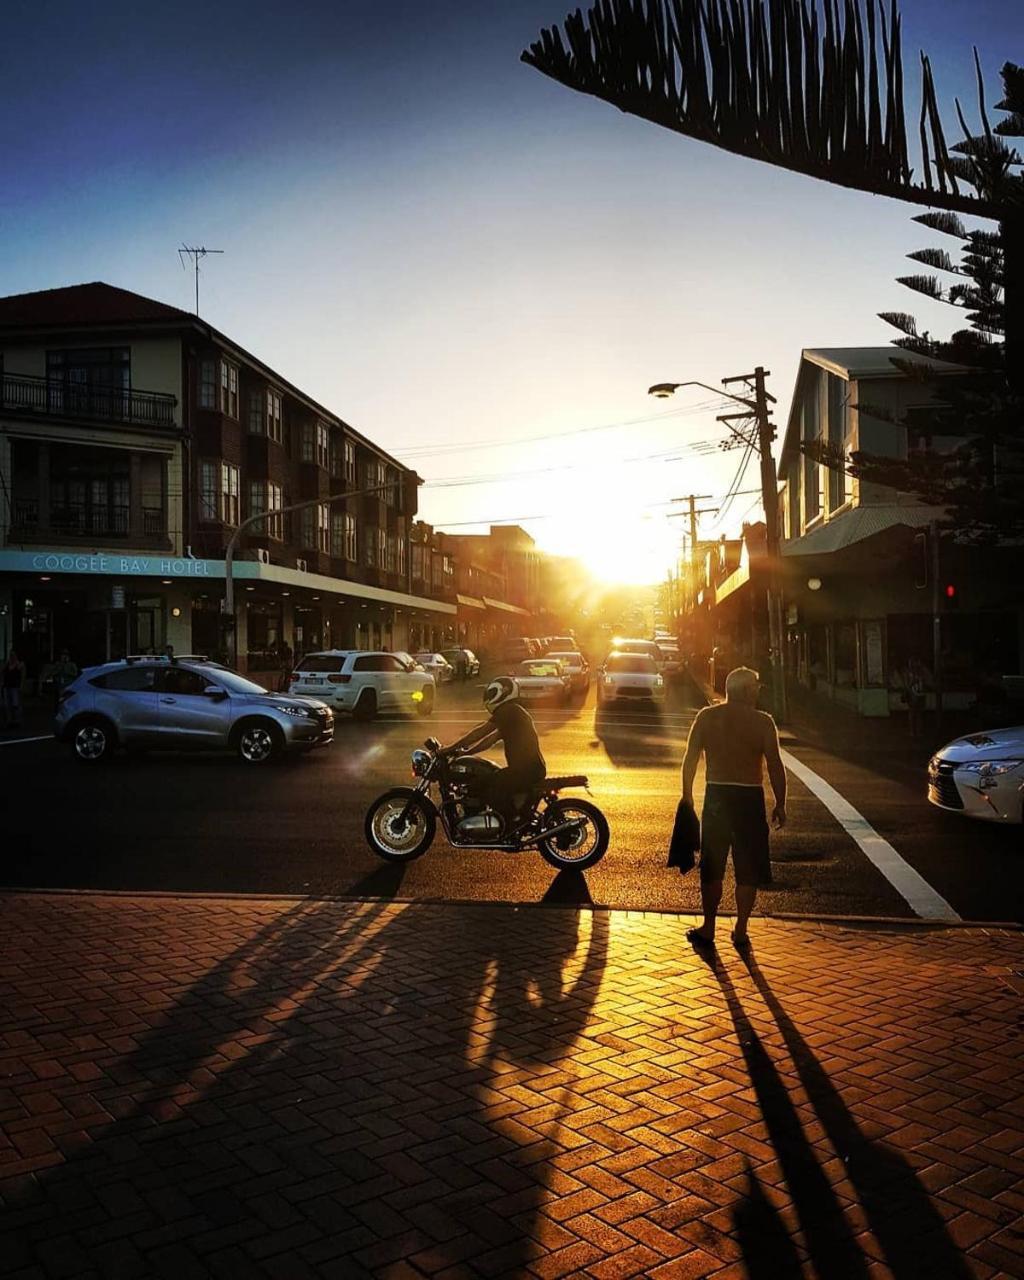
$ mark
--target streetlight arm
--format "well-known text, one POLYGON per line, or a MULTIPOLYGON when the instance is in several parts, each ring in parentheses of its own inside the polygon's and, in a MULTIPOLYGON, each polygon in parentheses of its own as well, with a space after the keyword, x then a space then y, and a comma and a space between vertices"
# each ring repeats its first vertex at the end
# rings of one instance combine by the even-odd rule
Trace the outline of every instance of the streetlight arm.
MULTIPOLYGON (((235 611, 233 569, 234 557, 240 537, 247 529, 268 517, 287 514, 297 510, 363 497, 392 488, 395 482, 391 482, 321 498, 307 499, 281 508, 255 513, 239 523, 235 528, 225 549, 225 591, 224 610, 226 617, 234 621, 235 611)), ((236 647, 235 632, 232 626, 232 650, 236 647)), ((237 650, 234 658, 237 665, 237 650)))
POLYGON ((699 387, 715 394, 742 404, 752 412, 756 411, 756 401, 748 400, 698 380, 689 380, 681 382, 666 382, 652 385, 648 390, 648 394, 660 398, 668 398, 677 390, 684 387, 693 386, 699 387))

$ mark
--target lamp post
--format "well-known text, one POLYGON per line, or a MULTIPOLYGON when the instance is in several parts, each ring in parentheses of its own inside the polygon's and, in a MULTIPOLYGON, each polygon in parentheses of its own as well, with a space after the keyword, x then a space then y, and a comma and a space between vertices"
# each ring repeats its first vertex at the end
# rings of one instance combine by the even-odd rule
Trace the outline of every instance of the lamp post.
POLYGON ((252 526, 273 516, 283 516, 292 512, 316 506, 329 505, 342 501, 359 498, 384 491, 392 487, 389 483, 329 496, 325 498, 318 497, 291 504, 273 511, 264 511, 251 515, 237 525, 232 534, 225 549, 225 580, 224 619, 231 632, 230 644, 232 657, 231 666, 236 668, 238 658, 233 569, 235 552, 241 535, 252 526))
POLYGON ((657 398, 669 398, 681 387, 696 386, 727 398, 743 406, 744 413, 719 415, 717 420, 724 423, 732 434, 745 445, 753 445, 759 454, 762 501, 765 514, 768 567, 767 602, 774 710, 778 720, 784 721, 787 714, 787 704, 784 673, 782 604, 779 578, 780 558, 778 519, 778 484, 771 446, 775 433, 770 418, 769 403, 775 403, 775 398, 768 393, 765 386, 767 372, 759 365, 752 374, 723 379, 723 383, 743 382, 750 385, 750 397, 739 396, 697 380, 658 383, 649 388, 649 393, 657 398), (732 425, 735 419, 754 419, 756 442, 732 425))

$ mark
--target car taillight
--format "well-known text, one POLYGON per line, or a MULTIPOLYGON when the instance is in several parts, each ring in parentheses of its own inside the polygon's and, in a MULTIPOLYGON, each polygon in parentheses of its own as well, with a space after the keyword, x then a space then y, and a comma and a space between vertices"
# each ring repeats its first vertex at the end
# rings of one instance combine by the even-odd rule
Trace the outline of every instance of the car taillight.
POLYGON ((328 682, 334 684, 342 684, 349 683, 351 679, 350 674, 330 674, 327 678, 328 682))

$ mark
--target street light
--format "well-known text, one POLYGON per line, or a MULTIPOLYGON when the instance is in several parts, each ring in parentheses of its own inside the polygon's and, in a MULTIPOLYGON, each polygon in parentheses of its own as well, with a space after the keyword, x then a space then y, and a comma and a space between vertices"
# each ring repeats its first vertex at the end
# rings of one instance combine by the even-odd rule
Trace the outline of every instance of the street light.
POLYGON ((393 482, 344 493, 306 500, 273 510, 255 513, 239 523, 234 530, 225 549, 225 590, 224 609, 225 619, 231 631, 232 666, 237 666, 237 629, 236 625, 233 568, 235 552, 241 535, 251 526, 272 516, 282 516, 297 510, 359 498, 384 491, 393 487, 393 482))
POLYGON ((778 519, 778 484, 771 444, 775 432, 769 418, 769 403, 776 403, 765 387, 767 372, 760 366, 750 375, 724 379, 722 383, 743 382, 752 387, 752 398, 741 397, 697 380, 658 383, 651 386, 648 393, 659 399, 669 398, 680 388, 691 386, 699 387, 742 405, 745 413, 717 415, 717 420, 724 423, 730 432, 746 445, 755 448, 759 455, 762 499, 765 516, 768 565, 767 608, 773 682, 774 709, 779 720, 786 718, 786 693, 784 680, 782 603, 779 579, 780 553, 778 519), (756 439, 749 438, 731 425, 736 418, 753 418, 756 430, 756 439))

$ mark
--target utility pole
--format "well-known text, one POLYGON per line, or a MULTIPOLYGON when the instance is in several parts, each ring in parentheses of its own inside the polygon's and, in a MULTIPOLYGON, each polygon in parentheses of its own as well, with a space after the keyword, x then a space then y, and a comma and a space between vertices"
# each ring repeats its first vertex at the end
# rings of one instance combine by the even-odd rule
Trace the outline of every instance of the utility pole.
POLYGON ((932 581, 932 655, 934 702, 934 722, 936 734, 941 729, 943 714, 942 630, 942 620, 940 571, 941 567, 939 532, 937 522, 933 521, 929 524, 928 539, 931 556, 930 568, 932 581))
MULTIPOLYGON (((781 563, 778 521, 778 485, 772 443, 775 437, 775 429, 770 419, 769 402, 775 403, 764 386, 769 372, 759 365, 752 374, 723 379, 723 386, 742 381, 753 391, 752 407, 759 455, 762 498, 766 527, 766 548, 768 564, 767 607, 775 718, 785 722, 788 713, 785 678, 781 580, 781 563)), ((721 415, 721 421, 744 415, 721 415)))
POLYGON ((200 271, 199 260, 209 254, 221 254, 225 251, 218 249, 211 249, 201 246, 195 247, 183 245, 178 251, 180 263, 184 270, 186 257, 191 257, 194 263, 195 281, 195 312, 198 318, 199 312, 199 283, 200 271))

